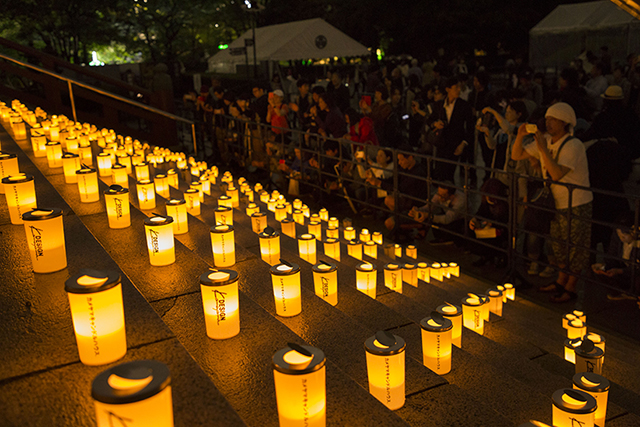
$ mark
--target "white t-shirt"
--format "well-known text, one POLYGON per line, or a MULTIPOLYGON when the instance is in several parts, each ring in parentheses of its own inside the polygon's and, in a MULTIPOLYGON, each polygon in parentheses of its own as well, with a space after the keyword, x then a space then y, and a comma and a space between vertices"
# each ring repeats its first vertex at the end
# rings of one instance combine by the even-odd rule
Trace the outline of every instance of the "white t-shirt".
MULTIPOLYGON (((559 182, 578 185, 585 187, 590 187, 588 165, 585 146, 579 139, 567 134, 565 136, 554 143, 547 136, 547 145, 551 158, 555 159, 558 150, 565 139, 570 138, 563 147, 557 160, 557 164, 567 167, 571 170, 561 178, 559 182)), ((556 209, 567 209, 569 206, 569 193, 566 186, 556 184, 552 184, 551 188, 555 201, 556 209)), ((572 207, 576 207, 590 202, 594 199, 591 191, 575 189, 572 194, 572 207)), ((545 163, 542 158, 535 142, 525 146, 527 153, 541 160, 541 164, 544 177, 550 178, 545 163)))

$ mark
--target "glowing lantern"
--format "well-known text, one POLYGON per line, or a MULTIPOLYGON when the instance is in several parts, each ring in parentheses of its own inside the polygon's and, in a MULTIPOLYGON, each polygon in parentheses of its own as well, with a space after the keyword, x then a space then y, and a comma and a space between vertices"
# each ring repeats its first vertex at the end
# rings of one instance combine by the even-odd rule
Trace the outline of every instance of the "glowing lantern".
POLYGON ((484 319, 482 309, 483 301, 476 297, 467 297, 462 299, 463 319, 463 326, 481 335, 484 333, 484 319))
POLYGON ((362 260, 363 250, 363 243, 358 240, 352 240, 348 242, 347 241, 347 245, 348 255, 356 259, 361 260, 362 260))
POLYGON ((369 263, 363 263, 356 266, 356 286, 358 290, 366 294, 372 298, 376 299, 377 274, 376 265, 369 263))
POLYGON ((119 185, 114 184, 104 191, 105 202, 109 226, 111 229, 119 229, 131 226, 130 215, 129 190, 119 185))
POLYGON ((137 180, 139 181, 145 179, 150 179, 149 165, 145 162, 143 161, 144 162, 134 164, 134 167, 136 179, 137 180))
POLYGON ((287 210, 286 206, 282 204, 277 204, 275 210, 275 217, 276 221, 281 221, 287 217, 287 210))
POLYGON ((417 248, 413 245, 409 245, 406 249, 406 256, 410 258, 417 259, 417 248))
POLYGON ((79 154, 79 141, 77 137, 75 136, 69 136, 64 139, 64 141, 65 145, 68 152, 79 154))
POLYGON ((496 288, 486 290, 486 294, 489 298, 489 311, 499 316, 502 316, 503 307, 502 292, 496 288))
POLYGON ((173 230, 173 218, 169 216, 156 215, 144 220, 145 230, 147 241, 150 262, 152 266, 164 266, 169 265, 175 262, 175 246, 173 230))
POLYGON ((261 233, 267 226, 267 217, 265 213, 263 212, 256 212, 251 215, 251 219, 252 229, 255 233, 261 233))
POLYGON ((27 138, 26 127, 24 121, 20 118, 12 118, 10 121, 11 125, 11 129, 13 134, 14 139, 17 141, 25 140, 27 138))
POLYGON ((310 211, 307 205, 302 205, 301 209, 300 209, 305 217, 310 218, 310 211))
POLYGON ((418 279, 423 281, 427 283, 430 283, 430 270, 429 265, 425 262, 419 262, 417 268, 418 266, 418 279))
POLYGON ((383 237, 381 232, 380 232, 377 231, 372 234, 372 240, 377 244, 382 245, 383 243, 383 237))
POLYGON ((375 335, 367 339, 364 343, 366 354, 369 390, 372 395, 392 411, 404 407, 405 399, 405 355, 406 343, 402 338, 385 331, 378 331, 375 335))
POLYGON ((321 208, 318 213, 321 220, 327 222, 328 222, 329 218, 329 216, 328 212, 326 208, 321 208))
POLYGON ((363 247, 364 253, 364 255, 377 259, 378 247, 378 245, 374 242, 370 240, 366 242, 365 242, 363 247))
POLYGON ((506 298, 513 301, 515 300, 515 289, 512 283, 505 283, 504 285, 506 293, 506 298))
POLYGON ((602 361, 604 353, 601 349, 595 346, 593 342, 586 338, 583 338, 582 343, 575 350, 575 373, 586 372, 592 372, 601 375, 602 373, 602 361))
POLYGON ((226 195, 223 195, 218 198, 218 206, 225 206, 231 208, 233 208, 233 203, 231 197, 230 197, 226 195))
POLYGON ((199 196, 199 192, 197 189, 189 188, 184 193, 184 199, 186 203, 187 211, 190 215, 199 216, 201 213, 201 209, 199 196))
POLYGON ((430 317, 425 318, 420 322, 421 330, 423 354, 423 364, 438 375, 444 375, 451 371, 452 335, 453 323, 448 319, 435 310, 430 317))
POLYGON ((451 276, 448 263, 440 263, 440 267, 444 278, 445 278, 449 279, 451 276))
POLYGON ((270 270, 272 281, 276 311, 276 314, 283 317, 291 317, 300 314, 302 308, 301 301, 300 269, 298 265, 293 263, 289 263, 281 260, 280 264, 272 266, 270 270))
POLYGON ((240 331, 238 282, 239 276, 237 272, 232 270, 213 270, 203 273, 200 277, 201 291, 203 302, 206 329, 207 337, 214 339, 227 339, 236 336, 240 331))
POLYGON ((489 301, 490 301, 488 296, 483 294, 477 294, 469 293, 468 296, 472 298, 477 298, 481 302, 481 306, 482 316, 485 322, 488 322, 490 317, 489 301))
POLYGON ((127 174, 131 173, 132 171, 132 164, 131 157, 125 153, 123 154, 119 154, 116 159, 116 164, 120 164, 122 165, 126 168, 127 174))
POLYGON ((496 287, 501 293, 502 291, 502 296, 503 304, 507 303, 506 290, 504 286, 502 285, 497 285, 496 287))
POLYGON ((577 318, 574 314, 570 313, 566 314, 565 314, 562 319, 562 325, 564 329, 568 329, 569 322, 570 322, 577 319, 577 318))
POLYGON ((344 230, 344 239, 348 241, 354 240, 356 237, 356 232, 354 228, 352 227, 346 227, 344 230))
POLYGON ((270 199, 270 196, 268 192, 264 191, 260 191, 259 193, 260 197, 260 201, 263 203, 268 203, 270 199))
POLYGON ((179 186, 179 180, 178 175, 175 170, 176 169, 169 169, 167 172, 168 181, 169 185, 177 189, 179 186))
POLYGON ((80 201, 84 203, 90 203, 99 201, 99 193, 98 178, 96 169, 83 165, 80 169, 76 171, 79 194, 80 194, 80 201))
MULTIPOLYGON (((5 153, 0 152, 0 180, 10 176, 19 174, 19 169, 17 157, 15 154, 5 153)), ((4 194, 4 187, 0 183, 0 194, 4 194)))
POLYGON ((97 427, 133 426, 146 427, 174 427, 171 388, 171 378, 169 370, 165 364, 152 360, 139 360, 118 365, 103 372, 96 377, 92 385, 92 394, 96 411, 97 427))
POLYGON ((308 234, 303 234, 298 237, 298 241, 299 253, 300 258, 312 264, 316 264, 316 240, 314 235, 308 234))
POLYGON ((304 215, 302 211, 298 210, 294 210, 292 215, 295 222, 301 225, 304 225, 304 215))
POLYGON ((335 217, 330 217, 328 221, 328 227, 335 228, 339 228, 339 220, 335 217))
POLYGON ((586 316, 583 311, 575 310, 571 313, 577 317, 578 318, 583 322, 586 323, 586 316))
POLYGON ((402 272, 399 264, 389 263, 384 266, 384 274, 385 286, 399 293, 402 293, 402 285, 403 287, 402 278, 402 272))
POLYGON ((27 241, 34 271, 36 273, 48 273, 58 271, 67 267, 67 262, 64 233, 62 214, 62 210, 57 208, 49 209, 43 209, 37 208, 22 215, 24 223, 27 241))
POLYGON ((280 233, 272 228, 267 226, 260 234, 259 232, 260 249, 262 260, 272 266, 279 263, 280 255, 280 233))
POLYGON ((245 211, 246 213, 246 215, 250 217, 253 213, 259 212, 260 208, 258 207, 256 203, 249 203, 245 211))
POLYGON ((211 186, 210 182, 206 176, 202 176, 199 180, 201 183, 203 192, 207 195, 211 196, 211 186))
POLYGON ((316 213, 312 214, 309 216, 310 222, 316 222, 321 223, 321 221, 320 216, 316 213))
POLYGON ((593 373, 582 372, 574 375, 572 379, 573 381, 573 388, 584 392, 592 396, 597 401, 597 406, 594 417, 595 425, 604 427, 605 423, 606 412, 608 404, 608 395, 610 387, 610 383, 607 379, 600 375, 593 373))
POLYGON ((60 128, 59 125, 55 124, 52 123, 52 124, 49 129, 49 133, 50 139, 52 141, 60 142, 59 141, 60 128))
POLYGON ((46 149, 48 164, 48 168, 57 168, 62 167, 62 145, 58 142, 51 141, 46 143, 46 149))
POLYGON ((157 174, 154 179, 155 187, 155 191, 162 197, 166 199, 170 197, 170 188, 168 182, 168 177, 163 174, 157 174))
POLYGON ((97 155, 97 162, 99 174, 100 177, 105 177, 111 174, 112 161, 110 153, 103 152, 97 155))
POLYGON ((274 379, 280 427, 326 427, 326 371, 325 364, 326 360, 323 352, 315 347, 297 345, 290 342, 287 347, 276 352, 273 357, 274 379))
POLYGON ((36 158, 45 157, 46 155, 46 143, 47 141, 44 130, 40 126, 40 124, 38 124, 31 129, 31 137, 32 147, 34 154, 36 158))
POLYGON ((602 363, 604 363, 605 344, 606 341, 604 336, 597 334, 593 333, 589 333, 584 337, 594 343, 595 346, 603 351, 602 363))
POLYGON ((552 398, 552 423, 554 427, 572 427, 576 426, 587 427, 594 427, 595 414, 597 403, 594 397, 580 390, 568 389, 560 389, 553 393, 552 398))
POLYGON ((395 245, 391 243, 384 245, 384 254, 388 257, 395 260, 396 257, 395 252, 395 245))
POLYGON ((216 224, 220 224, 233 225, 233 209, 225 206, 220 206, 214 210, 214 219, 216 224))
POLYGON ((166 209, 167 215, 173 218, 173 225, 174 235, 184 234, 188 232, 188 215, 186 203, 185 199, 170 199, 166 204, 166 209))
POLYGON ((299 199, 294 199, 293 204, 293 209, 296 210, 301 210, 301 209, 303 205, 302 201, 299 199))
POLYGON ((578 338, 570 339, 566 338, 564 342, 564 359, 575 365, 575 349, 579 347, 582 343, 582 338, 578 338))
POLYGON ((395 257, 399 258, 402 257, 402 249, 401 245, 397 244, 395 244, 394 247, 395 253, 395 257))
POLYGON ((292 215, 293 210, 292 205, 291 203, 284 201, 286 202, 282 203, 285 207, 286 208, 286 212, 288 215, 292 215))
POLYGON ((272 198, 267 202, 267 209, 270 211, 275 213, 276 209, 276 206, 279 200, 272 198))
POLYGON ((2 179, 4 189, 11 222, 13 224, 23 224, 22 216, 23 214, 36 208, 36 198, 34 182, 34 177, 31 175, 20 173, 18 174, 9 176, 2 179))
POLYGON ((405 263, 402 272, 402 280, 408 284, 412 286, 417 287, 418 286, 417 267, 415 264, 405 263))
POLYGON ((459 277, 460 272, 459 265, 456 263, 449 263, 449 271, 452 276, 459 277))
POLYGON ((452 335, 451 333, 452 344, 460 348, 462 347, 461 343, 462 333, 463 315, 462 317, 463 312, 461 307, 447 303, 436 308, 436 311, 444 317, 448 319, 452 322, 452 335))
POLYGON ((80 360, 83 364, 93 366, 111 363, 123 357, 127 351, 125 327, 120 273, 109 271, 82 270, 77 274, 71 277, 65 282, 65 289, 68 296, 80 360))
POLYGON ((309 222, 308 227, 308 233, 314 235, 317 241, 322 239, 321 222, 313 220, 309 222))
POLYGON ((295 224, 296 224, 292 219, 286 218, 280 222, 281 226, 281 229, 282 233, 292 238, 296 238, 296 229, 295 224))
POLYGON ((323 242, 324 250, 325 255, 334 259, 340 261, 341 252, 340 249, 340 243, 338 239, 332 238, 328 238, 323 242))
POLYGON ((198 195, 201 205, 204 201, 204 193, 202 187, 202 183, 199 181, 194 181, 190 183, 190 188, 198 191, 198 195))
POLYGON ((441 281, 443 280, 443 272, 440 263, 432 263, 430 267, 430 274, 431 278, 441 281))
POLYGON ((585 324, 579 319, 575 319, 568 323, 567 330, 567 337, 570 339, 577 338, 581 338, 586 335, 587 329, 585 324))
POLYGON ((90 166, 93 165, 93 154, 91 146, 91 145, 88 141, 84 143, 83 142, 79 142, 79 153, 81 157, 81 162, 85 164, 90 166))
POLYGON ((327 238, 331 238, 338 239, 340 235, 338 227, 331 227, 331 226, 326 229, 326 236, 327 238))
POLYGON ((63 171, 66 183, 77 183, 77 178, 76 171, 81 168, 80 160, 80 156, 78 154, 70 153, 64 153, 62 156, 62 161, 63 171))
POLYGON ((232 266, 236 263, 235 252, 234 227, 229 225, 217 225, 210 229, 211 238, 214 263, 215 267, 227 267, 232 266))
POLYGON ((322 299, 333 306, 337 305, 338 299, 338 291, 337 287, 338 283, 337 276, 337 265, 321 261, 312 267, 313 274, 315 294, 322 299))
POLYGON ((142 210, 148 210, 156 208, 155 189, 153 181, 146 179, 137 182, 137 192, 139 207, 142 210))

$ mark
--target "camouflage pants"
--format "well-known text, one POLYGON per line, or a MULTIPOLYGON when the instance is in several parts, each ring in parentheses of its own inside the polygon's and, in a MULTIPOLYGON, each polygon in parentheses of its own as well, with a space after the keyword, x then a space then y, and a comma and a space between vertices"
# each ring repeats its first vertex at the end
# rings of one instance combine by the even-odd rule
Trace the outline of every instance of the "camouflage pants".
POLYGON ((554 255, 556 256, 558 264, 563 265, 573 272, 578 273, 589 266, 589 250, 591 238, 591 225, 588 220, 580 219, 575 217, 592 218, 592 202, 586 204, 571 208, 572 220, 569 228, 568 213, 569 209, 559 209, 551 223, 550 228, 550 235, 555 239, 551 243, 554 255), (567 244, 571 246, 567 253, 567 244))

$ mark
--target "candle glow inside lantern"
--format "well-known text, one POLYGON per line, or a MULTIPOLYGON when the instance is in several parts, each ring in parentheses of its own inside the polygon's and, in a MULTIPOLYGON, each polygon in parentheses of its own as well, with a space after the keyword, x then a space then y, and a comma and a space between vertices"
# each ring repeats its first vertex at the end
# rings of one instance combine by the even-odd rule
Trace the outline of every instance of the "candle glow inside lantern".
POLYGON ((123 304, 120 273, 109 271, 82 270, 65 281, 65 288, 69 301, 79 355, 82 364, 93 366, 111 363, 123 357, 127 350, 123 304))
POLYGON ((568 389, 560 389, 553 393, 552 398, 552 423, 554 427, 572 427, 576 426, 585 427, 594 427, 595 414, 597 403, 593 396, 580 390, 568 389))
POLYGON ((366 355, 369 389, 370 393, 388 408, 394 410, 401 408, 405 402, 405 356, 406 342, 400 337, 385 331, 378 331, 375 335, 367 339, 364 344, 366 355))
POLYGON ((267 209, 270 211, 275 213, 276 209, 276 205, 278 204, 278 200, 274 198, 272 198, 268 200, 267 205, 267 209))
POLYGON ((383 237, 381 232, 377 231, 373 233, 372 234, 372 239, 376 244, 381 245, 383 244, 383 237))
POLYGON ((430 267, 430 274, 431 278, 441 281, 443 280, 443 272, 440 263, 432 263, 430 267))
POLYGON ((321 208, 318 213, 319 216, 322 222, 323 221, 328 222, 329 220, 329 214, 326 208, 321 208))
POLYGON ((352 240, 347 243, 347 245, 348 255, 356 259, 361 260, 362 260, 363 251, 363 247, 362 243, 358 240, 352 240))
POLYGON ((264 191, 258 191, 260 200, 263 203, 268 203, 270 199, 270 196, 268 192, 264 191))
POLYGON ((293 220, 289 218, 285 218, 280 222, 281 228, 281 230, 283 234, 295 239, 296 237, 296 228, 295 224, 296 224, 293 220))
POLYGON ((247 216, 251 217, 252 214, 258 212, 259 212, 260 208, 258 207, 256 203, 249 203, 247 206, 245 211, 247 216))
POLYGON ((452 335, 453 323, 449 318, 442 316, 438 311, 433 311, 430 317, 425 318, 420 322, 422 339, 423 357, 423 364, 438 375, 443 375, 451 372, 452 335))
POLYGON ((189 188, 183 193, 186 204, 187 212, 192 215, 197 216, 201 215, 201 208, 199 196, 199 191, 193 188, 189 188))
POLYGON ((356 232, 354 228, 352 227, 346 227, 344 230, 343 235, 344 233, 344 239, 348 241, 355 240, 356 238, 356 232))
POLYGON ((582 343, 582 338, 578 338, 570 339, 566 338, 564 342, 564 359, 575 365, 575 349, 579 347, 582 343))
POLYGON ((295 222, 301 225, 304 225, 304 215, 302 211, 300 210, 294 210, 292 215, 295 222))
POLYGON ((417 264, 407 263, 403 265, 402 274, 402 280, 408 284, 412 286, 417 287, 418 285, 417 264))
POLYGON ((210 229, 211 238, 214 263, 215 267, 229 267, 234 265, 236 261, 235 250, 234 227, 229 225, 217 225, 210 229))
POLYGON ((173 218, 173 225, 174 235, 184 234, 188 232, 188 216, 186 202, 184 199, 170 199, 166 204, 166 209, 167 215, 173 218))
POLYGON ((338 301, 338 292, 337 265, 321 261, 312 267, 314 281, 314 286, 315 294, 322 299, 333 306, 337 305, 338 301))
POLYGON ((133 426, 146 427, 174 427, 171 388, 171 379, 168 367, 163 363, 152 360, 139 360, 115 366, 99 374, 92 383, 92 392, 96 413, 97 427, 133 426))
POLYGON ((340 234, 339 233, 339 228, 337 227, 333 227, 329 226, 326 230, 326 237, 329 238, 339 239, 340 234))
POLYGON ((503 297, 502 292, 496 288, 492 288, 487 290, 485 294, 489 297, 489 311, 499 316, 502 316, 503 306, 503 297))
POLYGON ((579 319, 575 319, 568 323, 567 330, 567 337, 571 339, 576 338, 581 338, 586 335, 587 329, 585 324, 579 319))
POLYGON ((300 314, 302 308, 301 301, 300 269, 298 265, 293 263, 289 263, 282 260, 279 264, 272 266, 270 270, 272 281, 276 311, 277 315, 283 317, 292 317, 300 314))
POLYGON ((63 223, 62 210, 57 208, 49 209, 37 208, 22 215, 28 245, 33 267, 34 273, 48 273, 58 271, 67 267, 67 262, 63 223))
POLYGON ((594 343, 587 338, 583 338, 581 344, 575 350, 575 373, 586 372, 592 372, 602 376, 602 361, 604 354, 602 350, 594 345, 594 343))
POLYGON ((308 233, 314 235, 317 241, 322 239, 322 235, 321 222, 319 221, 315 221, 311 220, 308 225, 308 233))
POLYGON ((482 310, 483 301, 476 297, 467 297, 462 299, 463 319, 463 326, 481 335, 484 333, 484 318, 482 310))
POLYGON ((378 245, 374 242, 370 240, 366 242, 365 242, 363 246, 364 255, 368 256, 372 258, 377 259, 378 249, 378 245))
POLYGON ((62 163, 65 182, 69 184, 77 182, 77 178, 76 171, 81 168, 80 157, 78 154, 70 153, 64 153, 62 156, 62 163))
POLYGON ((604 426, 608 402, 608 395, 610 387, 610 382, 602 376, 594 373, 582 372, 574 375, 572 379, 573 383, 573 388, 584 392, 590 395, 596 400, 597 406, 594 416, 595 426, 604 426))
MULTIPOLYGON (((0 180, 10 176, 19 174, 19 169, 17 156, 12 153, 4 153, 0 152, 0 180)), ((4 186, 0 183, 0 194, 4 194, 4 186)), ((75 168, 74 171, 75 174, 75 168)))
POLYGON ((515 300, 515 289, 512 283, 505 283, 504 285, 506 294, 506 298, 513 301, 515 300))
POLYGON ((377 284, 377 274, 376 265, 369 263, 363 263, 356 266, 356 286, 358 290, 366 294, 372 298, 376 300, 377 290, 376 288, 377 284))
POLYGON ((276 352, 273 357, 274 379, 280 427, 326 427, 326 381, 325 354, 319 349, 311 346, 289 343, 287 347, 276 352))
POLYGON ((272 266, 278 264, 280 257, 280 233, 271 227, 266 227, 260 234, 259 232, 260 249, 262 260, 272 266))
POLYGON ((462 317, 463 312, 461 307, 447 303, 436 308, 436 311, 446 318, 451 320, 453 326, 452 331, 452 344, 460 348, 462 347, 461 341, 462 335, 462 326, 463 322, 462 317))
POLYGON ((81 169, 76 171, 79 194, 80 194, 80 201, 84 203, 90 203, 98 201, 100 200, 99 193, 98 178, 96 169, 82 165, 81 169))
POLYGON ((238 282, 239 276, 237 272, 233 270, 211 270, 204 273, 200 276, 200 281, 207 337, 213 339, 223 340, 236 336, 240 331, 238 282))
POLYGON ((334 259, 340 262, 340 257, 341 253, 339 240, 334 238, 328 238, 323 241, 324 251, 325 255, 334 259))
POLYGON ((173 218, 169 216, 156 215, 144 220, 145 231, 150 261, 152 266, 164 266, 169 265, 175 262, 175 246, 173 230, 173 218))
POLYGON ((22 173, 9 176, 2 179, 2 185, 4 188, 7 205, 9 211, 11 224, 23 224, 22 216, 23 214, 36 208, 36 198, 34 180, 34 176, 22 173))
POLYGON ((106 152, 103 152, 97 155, 97 164, 100 177, 106 177, 111 174, 112 160, 110 153, 106 152))
POLYGON ((166 199, 170 198, 170 189, 167 175, 163 174, 157 174, 154 179, 155 186, 155 190, 158 195, 166 199))
POLYGON ((310 234, 303 234, 298 237, 298 241, 299 253, 300 258, 312 264, 316 264, 316 240, 314 235, 310 234))
POLYGON ((275 210, 275 219, 280 222, 281 221, 287 217, 287 209, 285 205, 283 204, 277 204, 275 210))
POLYGON ((402 272, 399 264, 389 263, 384 266, 384 280, 385 286, 392 290, 402 294, 402 285, 403 287, 402 278, 402 272))
POLYGON ((214 211, 214 220, 217 225, 223 224, 229 225, 233 225, 233 209, 225 206, 218 206, 214 211))
POLYGON ((423 281, 427 283, 430 283, 430 269, 428 263, 424 262, 420 262, 419 264, 418 262, 418 279, 423 281))
POLYGON ((129 190, 119 185, 114 184, 104 191, 105 203, 109 226, 111 229, 119 229, 131 226, 130 213, 129 190))
POLYGON ((135 175, 137 180, 139 181, 145 179, 150 179, 149 165, 145 161, 138 163, 137 162, 134 166, 135 175))
POLYGON ((155 189, 154 182, 147 179, 145 179, 137 182, 137 193, 140 210, 148 210, 155 209, 156 205, 155 193, 155 189))
POLYGON ((48 168, 57 168, 62 167, 62 145, 58 142, 52 141, 46 142, 46 149, 48 164, 48 168))
POLYGON ((417 250, 416 246, 412 245, 408 245, 406 249, 406 256, 410 258, 417 259, 417 250))

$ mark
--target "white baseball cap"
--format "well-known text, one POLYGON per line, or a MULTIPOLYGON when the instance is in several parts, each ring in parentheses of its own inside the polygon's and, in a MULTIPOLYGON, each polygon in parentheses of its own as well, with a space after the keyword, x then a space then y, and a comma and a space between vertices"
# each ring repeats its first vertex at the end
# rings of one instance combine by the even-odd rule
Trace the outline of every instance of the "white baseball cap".
POLYGON ((559 102, 550 106, 546 112, 545 117, 551 117, 562 121, 572 126, 572 128, 576 126, 577 121, 574 109, 568 104, 563 102, 559 102))
POLYGON ((278 89, 273 91, 274 95, 281 97, 284 97, 284 94, 282 90, 278 89))

